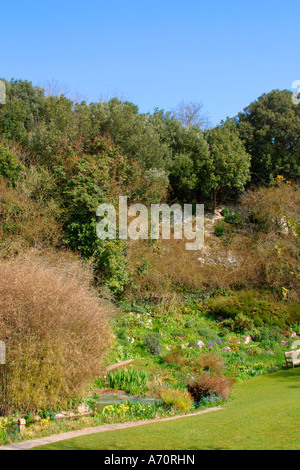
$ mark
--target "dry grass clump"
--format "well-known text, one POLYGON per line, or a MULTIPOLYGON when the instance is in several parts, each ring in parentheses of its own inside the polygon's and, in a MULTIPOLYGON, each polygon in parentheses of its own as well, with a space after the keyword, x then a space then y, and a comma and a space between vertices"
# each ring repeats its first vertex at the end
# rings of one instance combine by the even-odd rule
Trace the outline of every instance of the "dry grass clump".
MULTIPOLYGON (((110 342, 109 314, 107 308, 90 288, 90 276, 83 277, 83 267, 78 262, 78 271, 76 275, 76 263, 53 263, 50 258, 46 261, 42 258, 31 254, 12 260, 0 263, 0 340, 5 341, 7 350, 6 383, 6 413, 18 410, 34 411, 51 406, 65 406, 70 399, 79 397, 84 391, 89 381, 101 371, 102 360, 110 342)), ((3 395, 0 401, 3 405, 3 395)))

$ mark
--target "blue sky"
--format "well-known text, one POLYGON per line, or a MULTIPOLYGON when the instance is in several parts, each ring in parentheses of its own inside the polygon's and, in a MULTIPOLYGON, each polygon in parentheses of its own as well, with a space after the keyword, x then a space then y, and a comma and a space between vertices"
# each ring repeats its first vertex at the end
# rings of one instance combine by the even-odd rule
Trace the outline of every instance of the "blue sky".
POLYGON ((81 94, 89 101, 96 101, 117 91, 124 97, 138 105, 142 112, 152 112, 155 107, 170 110, 182 100, 202 101, 214 125, 227 116, 232 117, 260 95, 273 89, 291 89, 292 82, 300 79, 300 2, 296 0, 251 0, 158 0, 98 0, 74 1, 64 0, 47 2, 16 0, 12 3, 0 1, 0 77, 26 79, 38 85, 53 80, 81 94))

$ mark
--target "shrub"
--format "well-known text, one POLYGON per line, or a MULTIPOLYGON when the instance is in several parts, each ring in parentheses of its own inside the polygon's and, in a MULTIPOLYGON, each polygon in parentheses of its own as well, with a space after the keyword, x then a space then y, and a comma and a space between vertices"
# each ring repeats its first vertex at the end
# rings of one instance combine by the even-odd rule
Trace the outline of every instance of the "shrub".
POLYGON ((175 364, 180 367, 183 367, 190 364, 191 360, 184 355, 184 352, 179 346, 168 353, 164 356, 164 362, 168 364, 175 364))
POLYGON ((186 413, 190 411, 194 408, 193 400, 190 394, 186 391, 166 389, 162 389, 159 394, 165 405, 169 407, 174 407, 183 412, 186 413))
POLYGON ((247 331, 254 327, 254 322, 248 317, 242 313, 240 313, 235 317, 234 321, 235 331, 238 332, 242 332, 247 331))
POLYGON ((222 237, 224 235, 225 231, 224 225, 220 223, 216 224, 215 223, 214 230, 214 234, 218 237, 222 237))
POLYGON ((197 330, 200 337, 210 342, 216 341, 217 335, 214 331, 210 330, 207 328, 201 328, 197 330))
POLYGON ((18 177, 23 168, 23 166, 20 160, 14 151, 9 148, 9 145, 6 146, 2 141, 0 144, 0 180, 3 177, 7 178, 9 182, 13 184, 17 181, 18 177))
POLYGON ((153 334, 146 335, 144 339, 144 343, 146 347, 150 350, 151 354, 156 355, 162 354, 160 353, 162 352, 161 335, 158 333, 151 333, 153 334))
POLYGON ((201 367, 206 371, 210 371, 218 373, 224 368, 224 363, 220 356, 217 354, 213 353, 210 353, 206 354, 202 354, 199 359, 198 363, 200 367, 201 367))
MULTIPOLYGON (((268 292, 256 291, 252 289, 235 292, 232 296, 220 296, 207 300, 207 306, 212 314, 218 317, 222 317, 226 319, 230 318, 234 320, 234 330, 239 331, 251 329, 254 325, 258 327, 264 324, 271 326, 276 326, 283 327, 288 324, 292 316, 293 312, 296 312, 297 308, 295 304, 279 301, 268 292)), ((223 323, 223 326, 230 326, 228 325, 223 323)))
MULTIPOLYGON (((7 350, 6 387, 7 409, 2 411, 10 412, 19 410, 34 411, 47 407, 66 406, 69 400, 81 396, 91 379, 100 374, 103 358, 110 341, 110 333, 107 308, 99 299, 96 293, 90 290, 91 278, 89 271, 78 262, 68 260, 66 256, 43 258, 30 254, 13 260, 0 263, 0 339, 5 341, 7 350)), ((1 403, 3 403, 2 389, 0 390, 1 403)))
POLYGON ((240 225, 243 221, 242 217, 236 212, 231 210, 227 208, 226 208, 221 211, 221 215, 225 216, 224 217, 224 221, 227 223, 236 225, 240 225))
POLYGON ((282 338, 282 333, 280 329, 275 327, 271 327, 265 326, 261 328, 260 328, 255 336, 255 340, 259 342, 268 341, 280 342, 282 338))
POLYGON ((212 376, 208 373, 204 373, 192 381, 188 384, 188 390, 194 400, 198 403, 200 402, 202 398, 212 395, 216 395, 221 397, 224 399, 228 399, 230 394, 230 390, 232 383, 230 379, 223 377, 216 376, 212 376))
POLYGON ((18 188, 8 187, 0 178, 0 248, 1 256, 5 256, 21 252, 22 250, 34 247, 44 247, 57 245, 60 235, 60 227, 56 219, 56 216, 58 211, 56 203, 52 202, 36 201, 23 192, 18 188))

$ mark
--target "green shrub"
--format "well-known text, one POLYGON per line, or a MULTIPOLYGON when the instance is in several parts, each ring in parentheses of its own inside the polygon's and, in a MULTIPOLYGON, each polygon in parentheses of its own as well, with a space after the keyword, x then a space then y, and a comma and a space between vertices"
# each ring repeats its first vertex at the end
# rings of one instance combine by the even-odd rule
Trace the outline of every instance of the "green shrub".
POLYGON ((290 323, 292 318, 297 318, 299 309, 299 305, 276 300, 272 295, 266 292, 252 290, 234 292, 231 296, 219 296, 208 300, 206 304, 210 313, 217 317, 222 317, 225 319, 232 319, 236 322, 235 325, 239 325, 248 329, 252 327, 252 321, 255 327, 259 327, 265 324, 271 326, 276 326, 283 328, 290 323), (242 313, 243 317, 240 316, 242 313))
POLYGON ((220 223, 216 223, 218 224, 215 224, 214 229, 214 233, 217 237, 221 237, 224 236, 225 230, 224 225, 220 223))
POLYGON ((213 331, 207 328, 201 328, 197 330, 198 334, 200 337, 200 338, 204 339, 209 342, 214 341, 217 339, 217 334, 213 331))
POLYGON ((13 184, 17 181, 19 176, 21 172, 24 167, 17 155, 8 147, 1 143, 0 144, 0 180, 2 176, 3 177, 7 178, 9 182, 13 184))
POLYGON ((234 328, 236 332, 242 332, 250 330, 254 327, 254 321, 242 313, 240 313, 235 317, 234 322, 234 328))
POLYGON ((276 327, 272 327, 264 326, 265 327, 260 328, 255 336, 255 340, 259 342, 269 341, 276 342, 280 342, 282 338, 282 333, 280 329, 276 327))
POLYGON ((242 217, 238 213, 227 208, 226 208, 222 210, 221 215, 225 216, 224 217, 224 221, 227 223, 236 225, 240 225, 243 221, 242 217))
POLYGON ((157 355, 161 354, 162 350, 161 335, 158 333, 152 333, 145 336, 144 341, 145 346, 150 350, 151 354, 156 355, 157 355))

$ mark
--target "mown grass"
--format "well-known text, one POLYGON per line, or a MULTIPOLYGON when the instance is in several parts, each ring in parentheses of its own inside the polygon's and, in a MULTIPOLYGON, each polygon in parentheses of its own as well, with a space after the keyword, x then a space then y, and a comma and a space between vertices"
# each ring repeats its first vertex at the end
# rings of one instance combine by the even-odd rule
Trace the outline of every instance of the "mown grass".
POLYGON ((299 428, 300 416, 300 367, 292 371, 283 370, 277 373, 255 378, 250 381, 237 385, 235 391, 236 397, 233 402, 225 406, 223 411, 169 422, 155 423, 135 428, 86 436, 38 448, 50 450, 79 450, 83 449, 116 450, 219 450, 300 450, 300 432, 299 428))

